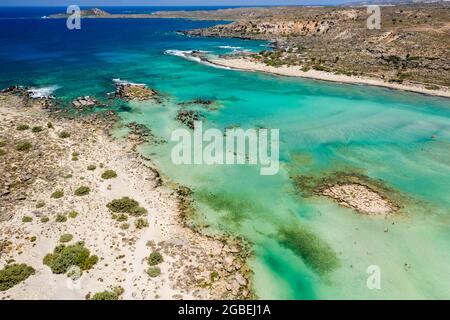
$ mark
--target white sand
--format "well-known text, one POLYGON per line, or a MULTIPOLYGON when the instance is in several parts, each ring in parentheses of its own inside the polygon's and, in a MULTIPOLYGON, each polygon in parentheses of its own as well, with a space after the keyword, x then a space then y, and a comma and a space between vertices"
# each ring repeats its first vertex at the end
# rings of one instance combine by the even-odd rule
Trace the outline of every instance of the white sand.
POLYGON ((226 59, 217 57, 208 59, 209 62, 220 66, 240 70, 262 72, 285 76, 308 78, 312 79, 336 82, 354 84, 362 84, 383 87, 400 90, 408 91, 435 96, 450 97, 450 90, 446 89, 433 90, 427 89, 423 86, 408 84, 387 83, 382 80, 353 76, 339 75, 327 72, 314 70, 304 71, 303 72, 299 66, 283 66, 277 67, 269 66, 265 64, 244 58, 226 58, 226 59))

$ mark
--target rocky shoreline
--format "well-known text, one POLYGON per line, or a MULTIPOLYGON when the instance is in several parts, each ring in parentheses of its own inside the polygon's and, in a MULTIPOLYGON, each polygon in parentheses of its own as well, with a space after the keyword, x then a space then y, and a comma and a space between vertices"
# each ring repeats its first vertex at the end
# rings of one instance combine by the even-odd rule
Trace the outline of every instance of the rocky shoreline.
POLYGON ((0 299, 83 299, 96 293, 120 287, 122 299, 249 299, 255 297, 252 288, 252 273, 245 263, 251 252, 241 239, 219 235, 204 235, 201 229, 193 228, 186 219, 185 210, 196 212, 190 193, 181 194, 167 186, 172 184, 159 173, 149 160, 136 152, 136 146, 153 139, 151 133, 136 124, 129 124, 131 131, 125 140, 111 137, 111 129, 118 119, 114 112, 107 111, 88 116, 66 117, 54 104, 54 98, 31 99, 25 88, 15 87, 1 92, 0 97, 1 122, 0 137, 1 148, 0 163, 1 171, 9 173, 0 179, 1 200, 0 213, 0 270, 12 263, 22 263, 34 268, 35 274, 6 291, 0 291, 0 299), (82 273, 79 289, 70 288, 66 274, 54 274, 41 260, 52 250, 66 233, 74 237, 69 244, 80 241, 99 259, 91 269, 82 273), (111 214, 109 203, 128 197, 138 202, 145 214, 111 214), (147 261, 150 254, 157 252, 164 260, 155 267, 148 267, 147 261))

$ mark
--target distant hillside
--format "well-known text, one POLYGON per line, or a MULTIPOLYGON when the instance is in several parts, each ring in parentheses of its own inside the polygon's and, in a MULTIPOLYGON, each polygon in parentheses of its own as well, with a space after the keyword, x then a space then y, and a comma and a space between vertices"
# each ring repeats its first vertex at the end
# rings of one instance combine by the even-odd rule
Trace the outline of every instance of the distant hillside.
POLYGON ((445 3, 445 2, 449 3, 450 1, 450 0, 366 0, 368 1, 348 2, 343 4, 343 6, 349 6, 370 5, 393 5, 412 4, 416 4, 437 3, 445 3))

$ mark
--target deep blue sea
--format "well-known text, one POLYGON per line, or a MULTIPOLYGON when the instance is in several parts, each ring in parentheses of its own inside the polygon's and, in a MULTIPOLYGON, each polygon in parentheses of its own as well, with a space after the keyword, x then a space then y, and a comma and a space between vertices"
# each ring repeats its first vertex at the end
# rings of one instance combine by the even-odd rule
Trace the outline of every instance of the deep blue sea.
MULTIPOLYGON (((348 85, 215 68, 183 58, 183 51, 202 50, 215 54, 244 50, 257 51, 267 49, 267 42, 232 39, 200 38, 186 37, 176 31, 211 26, 221 22, 172 19, 82 19, 81 30, 68 31, 65 20, 40 19, 45 15, 61 12, 66 8, 0 8, 0 88, 16 84, 51 89, 56 96, 67 102, 78 96, 90 95, 106 101, 116 78, 146 84, 163 94, 168 100, 163 105, 147 102, 122 103, 110 107, 118 111, 123 123, 134 121, 147 125, 156 135, 168 141, 172 130, 181 126, 175 119, 179 102, 202 98, 215 100, 221 106, 216 110, 203 110, 206 117, 205 126, 221 129, 232 126, 247 128, 276 128, 280 130, 281 169, 277 176, 260 176, 258 168, 247 166, 176 166, 170 160, 170 144, 144 146, 140 151, 151 156, 164 175, 193 189, 201 223, 209 225, 210 232, 225 231, 245 237, 252 243, 255 254, 249 262, 254 272, 255 290, 259 297, 271 299, 397 299, 450 298, 450 196, 450 105, 447 99, 360 85, 348 85), (401 216, 384 218, 360 215, 327 199, 303 196, 295 191, 290 177, 297 174, 322 177, 332 172, 357 172, 382 181, 407 198, 401 216), (381 290, 369 290, 366 284, 368 266, 378 265, 382 273, 381 290), (327 264, 332 255, 338 258, 339 264, 325 275, 317 271, 320 263, 327 264), (413 267, 405 271, 405 262, 413 267)), ((170 9, 214 9, 210 8, 109 7, 104 10, 114 13, 148 12, 170 9)))

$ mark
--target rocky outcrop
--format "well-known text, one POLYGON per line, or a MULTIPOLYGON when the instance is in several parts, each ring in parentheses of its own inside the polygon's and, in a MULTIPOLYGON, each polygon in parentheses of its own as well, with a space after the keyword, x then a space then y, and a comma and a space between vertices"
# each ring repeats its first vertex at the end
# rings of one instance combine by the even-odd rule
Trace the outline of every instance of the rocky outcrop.
POLYGON ((83 97, 79 97, 72 101, 72 105, 78 110, 83 110, 97 106, 102 105, 94 98, 89 96, 85 96, 83 97))
POLYGON ((343 185, 335 185, 322 190, 322 194, 337 201, 341 205, 355 209, 357 212, 370 215, 384 215, 392 213, 396 210, 395 206, 389 201, 373 190, 366 186, 359 184, 345 184, 343 185))
POLYGON ((179 110, 176 119, 180 122, 184 124, 191 129, 195 128, 194 122, 203 119, 204 117, 199 111, 189 110, 179 110))
POLYGON ((158 95, 156 91, 148 87, 144 84, 131 83, 126 81, 123 81, 119 79, 115 79, 114 81, 116 88, 115 96, 118 98, 129 101, 130 100, 134 100, 143 101, 148 100, 155 99, 159 100, 158 95))
POLYGON ((42 109, 50 109, 54 107, 54 101, 55 97, 50 94, 39 94, 36 92, 40 89, 34 89, 29 87, 19 86, 10 86, 0 91, 1 94, 12 95, 18 96, 24 100, 23 106, 37 106, 42 109))

